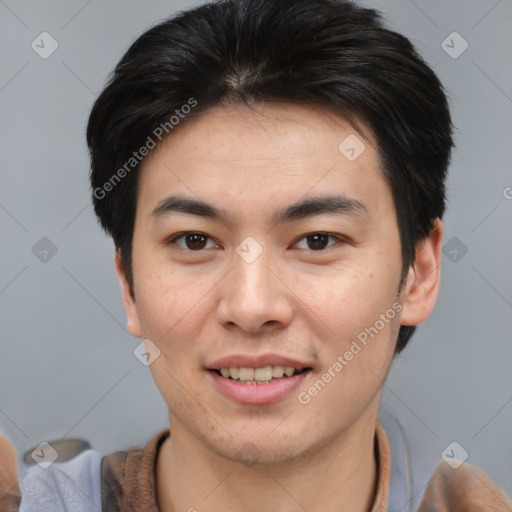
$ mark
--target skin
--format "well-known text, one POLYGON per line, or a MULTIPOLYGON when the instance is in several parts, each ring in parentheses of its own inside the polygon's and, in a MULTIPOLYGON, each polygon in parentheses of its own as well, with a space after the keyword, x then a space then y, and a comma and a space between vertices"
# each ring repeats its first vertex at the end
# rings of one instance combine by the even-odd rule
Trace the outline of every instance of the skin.
POLYGON ((257 112, 244 106, 216 107, 184 122, 144 160, 140 175, 133 243, 133 291, 126 280, 118 251, 116 261, 130 331, 134 336, 151 340, 161 352, 149 368, 169 408, 171 436, 163 445, 155 469, 160 510, 253 511, 269 510, 282 512, 339 510, 368 511, 373 503, 377 476, 374 454, 375 427, 383 383, 391 366, 399 325, 417 325, 426 319, 435 305, 439 287, 443 225, 439 220, 428 238, 419 245, 402 292, 398 294, 401 266, 400 239, 391 190, 383 178, 374 138, 366 128, 365 151, 351 162, 337 148, 347 135, 357 133, 350 124, 326 110, 287 103, 260 104, 257 112), (272 352, 307 362, 313 369, 297 390, 276 403, 261 405, 238 404, 218 392, 206 367, 217 358, 233 354, 258 354, 272 352), (344 194, 365 204, 369 214, 363 218, 324 214, 276 225, 270 220, 274 211, 303 199, 330 193, 344 194), (403 308, 306 406, 297 400, 298 393, 308 389, 350 346, 353 340, 398 302, 403 308), (150 213, 171 193, 205 201, 228 211, 227 222, 177 212, 155 219, 150 213), (260 256, 249 264, 235 252, 238 245, 250 235, 264 248, 260 256), (200 249, 183 239, 169 240, 183 231, 198 232, 208 236, 200 249), (320 232, 333 234, 321 252, 304 236, 320 232), (246 463, 247 442, 255 446, 253 462, 246 463))
POLYGON ((21 498, 17 478, 17 459, 16 452, 13 446, 4 436, 0 434, 0 512, 13 512, 17 510, 21 498))

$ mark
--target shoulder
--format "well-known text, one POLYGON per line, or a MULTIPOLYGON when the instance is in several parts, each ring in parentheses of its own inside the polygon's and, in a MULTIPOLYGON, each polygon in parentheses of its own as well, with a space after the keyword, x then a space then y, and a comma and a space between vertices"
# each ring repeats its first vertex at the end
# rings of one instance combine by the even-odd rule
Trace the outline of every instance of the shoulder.
POLYGON ((67 462, 55 462, 49 466, 37 465, 23 468, 20 472, 19 481, 21 496, 20 512, 39 512, 43 511, 64 512, 71 510, 79 512, 85 512, 101 510, 101 485, 100 478, 101 454, 89 448, 67 462))
POLYGON ((156 463, 160 448, 165 440, 170 436, 169 428, 156 433, 144 446, 135 446, 126 451, 115 452, 104 457, 101 466, 101 494, 103 510, 114 511, 142 510, 149 511, 157 510, 155 471, 156 463))
POLYGON ((19 483, 21 494, 20 512, 97 512, 101 510, 119 511, 123 510, 156 510, 154 467, 159 448, 171 432, 167 429, 160 432, 150 439, 146 445, 134 446, 125 451, 120 451, 104 455, 94 449, 87 449, 66 462, 54 462, 50 464, 23 466, 19 472, 19 483))
POLYGON ((389 482, 388 510, 413 510, 419 512, 512 512, 512 504, 509 497, 491 479, 480 467, 465 462, 453 468, 435 454, 439 452, 435 442, 425 438, 424 432, 409 424, 405 425, 395 412, 382 407, 379 413, 379 420, 384 428, 389 445, 391 462, 389 482))
POLYGON ((422 498, 418 512, 465 512, 469 510, 473 512, 512 512, 512 504, 504 493, 490 478, 482 469, 475 465, 467 463, 463 463, 455 469, 451 467, 445 462, 440 460, 432 474, 422 498))

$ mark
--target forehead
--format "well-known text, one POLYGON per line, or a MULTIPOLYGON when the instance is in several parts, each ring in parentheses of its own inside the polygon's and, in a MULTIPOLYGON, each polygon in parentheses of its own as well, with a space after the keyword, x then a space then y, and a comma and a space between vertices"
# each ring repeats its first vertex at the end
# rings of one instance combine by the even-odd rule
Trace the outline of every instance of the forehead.
POLYGON ((148 209, 171 193, 180 191, 191 197, 197 196, 210 202, 228 204, 231 199, 250 200, 254 207, 299 200, 301 196, 331 194, 336 191, 359 200, 364 198, 369 210, 375 210, 389 190, 382 176, 376 143, 370 130, 361 123, 357 129, 347 121, 324 108, 303 106, 291 103, 265 103, 253 108, 243 105, 228 105, 211 108, 177 126, 173 132, 145 158, 139 171, 138 206, 148 209))

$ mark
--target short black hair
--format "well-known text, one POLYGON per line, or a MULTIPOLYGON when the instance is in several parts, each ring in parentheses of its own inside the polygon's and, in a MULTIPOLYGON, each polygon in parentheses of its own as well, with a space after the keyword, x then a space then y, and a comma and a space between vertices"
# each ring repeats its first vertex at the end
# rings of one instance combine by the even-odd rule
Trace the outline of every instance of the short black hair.
MULTIPOLYGON (((396 210, 401 242, 402 266, 401 289, 415 257, 416 244, 427 237, 445 209, 445 183, 453 142, 453 128, 446 94, 440 81, 406 37, 385 27, 380 13, 374 9, 364 8, 346 0, 219 0, 183 11, 149 29, 134 41, 113 71, 106 86, 93 105, 87 128, 87 141, 90 153, 92 198, 97 217, 121 254, 123 268, 133 292, 133 280, 131 254, 136 207, 138 170, 141 158, 134 150, 162 140, 163 129, 170 134, 177 124, 171 118, 183 122, 210 108, 228 103, 254 105, 260 102, 287 101, 309 106, 324 106, 356 126, 361 122, 372 130, 377 142, 383 176, 391 189, 396 210)), ((400 326, 395 354, 403 350, 417 326, 400 326)))

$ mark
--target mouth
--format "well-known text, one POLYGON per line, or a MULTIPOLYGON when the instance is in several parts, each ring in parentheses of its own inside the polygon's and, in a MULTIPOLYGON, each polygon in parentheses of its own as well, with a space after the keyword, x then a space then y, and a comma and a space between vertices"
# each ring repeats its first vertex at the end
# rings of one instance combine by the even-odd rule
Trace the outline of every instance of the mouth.
POLYGON ((279 402, 293 395, 313 371, 311 367, 298 368, 275 365, 255 368, 247 367, 223 367, 216 369, 209 369, 207 373, 211 376, 215 389, 226 398, 240 404, 261 405, 279 402))
POLYGON ((305 382, 315 369, 306 362, 291 358, 287 355, 275 353, 262 353, 258 355, 246 354, 232 354, 218 359, 209 363, 205 368, 212 381, 214 389, 226 398, 240 404, 262 405, 279 402, 290 398, 299 387, 305 385, 305 382))
POLYGON ((290 366, 277 365, 271 366, 267 366, 255 368, 247 367, 224 367, 217 369, 210 369, 209 371, 214 373, 223 378, 243 384, 257 385, 270 384, 277 381, 289 379, 295 376, 311 371, 312 367, 297 368, 290 366))

